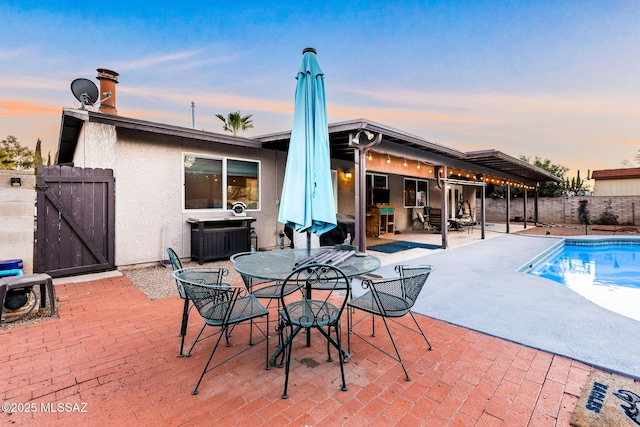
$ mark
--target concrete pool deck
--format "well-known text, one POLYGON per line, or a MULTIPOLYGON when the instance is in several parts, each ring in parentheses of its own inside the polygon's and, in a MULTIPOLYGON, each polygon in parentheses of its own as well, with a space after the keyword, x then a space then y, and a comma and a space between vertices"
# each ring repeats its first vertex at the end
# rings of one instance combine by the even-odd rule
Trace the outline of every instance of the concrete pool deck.
MULTIPOLYGON (((640 322, 615 313, 597 305, 564 286, 555 282, 515 271, 540 254, 559 242, 560 237, 511 234, 500 234, 481 241, 477 240, 451 249, 434 251, 427 255, 415 249, 398 253, 391 257, 381 256, 383 266, 377 273, 383 276, 393 275, 393 266, 398 263, 429 264, 436 266, 413 311, 456 325, 580 361, 601 369, 640 379, 640 322)), ((403 240, 413 240, 420 237, 403 235, 403 240)), ((434 240, 432 235, 419 241, 434 240)), ((356 285, 354 293, 359 290, 356 285)))

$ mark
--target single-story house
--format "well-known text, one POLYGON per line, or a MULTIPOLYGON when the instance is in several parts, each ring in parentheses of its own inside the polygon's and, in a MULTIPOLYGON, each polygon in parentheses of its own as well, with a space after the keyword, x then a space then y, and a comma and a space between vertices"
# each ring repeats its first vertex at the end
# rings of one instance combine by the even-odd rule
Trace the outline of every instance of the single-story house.
MULTIPOLYGON (((165 247, 173 247, 182 258, 192 256, 193 223, 188 222, 189 218, 208 219, 233 218, 232 206, 238 202, 245 203, 259 249, 278 247, 283 225, 277 221, 280 196, 286 163, 290 131, 250 138, 204 131, 120 116, 115 105, 115 86, 118 74, 100 68, 100 94, 109 91, 114 95, 102 103, 99 111, 65 108, 62 113, 57 164, 85 168, 112 169, 115 179, 115 266, 157 262, 166 259, 165 247)), ((475 211, 475 220, 482 223, 484 186, 491 181, 535 190, 539 182, 559 179, 543 170, 495 150, 465 153, 366 119, 329 124, 331 162, 338 213, 355 218, 356 230, 355 242, 364 248, 365 232, 391 232, 413 228, 416 215, 426 207, 441 208, 443 220, 455 215, 459 200, 468 201, 475 211), (382 231, 379 223, 366 227, 367 218, 379 220, 379 205, 393 207, 393 216, 385 219, 382 231)), ((443 231, 443 246, 446 247, 446 226, 443 231)))
POLYGON ((640 194, 640 168, 622 168, 618 169, 593 170, 591 178, 594 180, 594 196, 635 196, 640 194))

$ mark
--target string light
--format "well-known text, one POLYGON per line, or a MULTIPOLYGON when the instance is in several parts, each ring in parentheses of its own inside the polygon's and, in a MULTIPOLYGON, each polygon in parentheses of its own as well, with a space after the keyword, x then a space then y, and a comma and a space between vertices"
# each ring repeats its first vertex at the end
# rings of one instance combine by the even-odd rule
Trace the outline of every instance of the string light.
POLYGON ((388 163, 386 164, 390 164, 391 162, 389 154, 388 153, 388 157, 386 162, 388 163))
POLYGON ((421 163, 419 160, 417 163, 417 169, 421 169, 421 163))
POLYGON ((405 167, 407 167, 407 162, 405 157, 403 165, 405 167))
POLYGON ((371 161, 372 159, 372 155, 370 151, 368 154, 368 160, 371 161))

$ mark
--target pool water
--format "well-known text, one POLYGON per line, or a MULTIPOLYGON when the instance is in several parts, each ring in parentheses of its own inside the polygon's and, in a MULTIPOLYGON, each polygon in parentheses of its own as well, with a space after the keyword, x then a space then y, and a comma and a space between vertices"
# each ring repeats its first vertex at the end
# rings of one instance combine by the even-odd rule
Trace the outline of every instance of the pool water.
POLYGON ((559 282, 593 302, 612 311, 640 321, 640 241, 598 244, 590 243, 573 243, 567 240, 560 250, 552 254, 532 269, 528 273, 559 282))

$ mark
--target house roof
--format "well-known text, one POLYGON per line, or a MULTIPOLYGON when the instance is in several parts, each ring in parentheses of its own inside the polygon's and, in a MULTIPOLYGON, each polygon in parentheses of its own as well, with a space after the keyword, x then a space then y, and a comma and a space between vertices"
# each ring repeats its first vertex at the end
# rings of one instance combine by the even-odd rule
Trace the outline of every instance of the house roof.
MULTIPOLYGON (((364 119, 358 119, 329 124, 329 132, 331 148, 331 157, 349 161, 354 161, 354 147, 349 142, 359 130, 366 130, 382 137, 381 142, 374 150, 398 156, 404 156, 436 165, 444 165, 469 171, 474 173, 493 176, 506 180, 523 182, 532 185, 537 182, 554 181, 559 183, 560 179, 544 170, 496 150, 475 151, 467 153, 441 145, 412 134, 379 123, 364 119)), ((80 131, 84 122, 91 122, 109 124, 116 127, 166 135, 170 135, 209 142, 256 148, 262 148, 287 151, 292 131, 287 131, 249 138, 216 133, 92 111, 73 109, 63 109, 60 132, 57 164, 72 162, 80 131)))
POLYGON ((112 125, 118 128, 132 129, 156 134, 169 135, 207 142, 217 143, 254 148, 261 148, 263 144, 255 140, 239 136, 233 136, 229 134, 222 134, 205 131, 126 117, 120 115, 108 114, 93 111, 72 109, 63 109, 62 120, 60 131, 57 164, 72 162, 78 139, 79 134, 84 122, 92 122, 112 125))
MULTIPOLYGON (((438 144, 420 137, 379 123, 364 119, 358 119, 337 123, 329 124, 329 134, 331 146, 331 157, 346 160, 354 160, 353 146, 349 143, 351 138, 360 130, 367 130, 375 134, 382 134, 382 141, 379 146, 373 149, 399 156, 404 156, 434 164, 463 169, 475 173, 495 176, 506 180, 523 181, 529 185, 538 182, 553 181, 560 182, 561 179, 540 168, 496 150, 489 150, 470 152, 464 152, 438 144)), ((255 139, 263 142, 263 147, 284 151, 288 150, 291 131, 286 131, 255 137, 255 139)))
POLYGON ((623 179, 640 178, 640 168, 622 168, 618 169, 593 170, 591 178, 595 180, 623 179))

